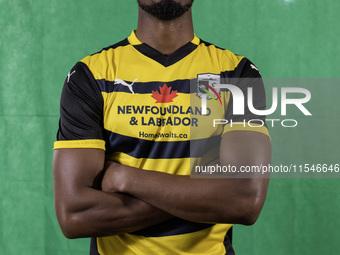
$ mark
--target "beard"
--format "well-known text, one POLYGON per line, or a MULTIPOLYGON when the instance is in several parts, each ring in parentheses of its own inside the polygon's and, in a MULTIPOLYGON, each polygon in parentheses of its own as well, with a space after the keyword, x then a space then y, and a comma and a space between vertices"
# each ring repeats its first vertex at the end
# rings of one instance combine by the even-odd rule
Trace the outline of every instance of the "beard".
POLYGON ((194 0, 191 1, 190 3, 183 6, 182 4, 177 2, 173 0, 163 0, 157 3, 152 4, 150 5, 146 5, 141 3, 140 0, 137 0, 138 3, 140 8, 149 14, 155 17, 160 20, 166 21, 173 20, 180 17, 190 9, 192 5, 194 0))

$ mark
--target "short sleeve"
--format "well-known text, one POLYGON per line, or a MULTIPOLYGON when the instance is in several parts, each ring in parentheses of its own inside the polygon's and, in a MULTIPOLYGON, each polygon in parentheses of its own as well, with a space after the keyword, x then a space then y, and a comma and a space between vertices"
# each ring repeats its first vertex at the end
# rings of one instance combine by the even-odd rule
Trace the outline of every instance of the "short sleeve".
POLYGON ((257 110, 266 110, 266 99, 265 90, 262 78, 260 73, 256 66, 250 61, 246 58, 243 58, 240 62, 235 70, 232 80, 233 85, 239 88, 244 96, 244 114, 240 115, 235 115, 233 109, 233 105, 234 101, 232 93, 230 93, 230 96, 225 117, 228 123, 224 128, 223 134, 231 131, 240 130, 253 131, 262 133, 269 136, 269 134, 264 115, 258 115, 253 113, 249 107, 248 101, 248 97, 252 96, 252 106, 257 110), (250 87, 252 90, 252 95, 248 93, 250 87))
POLYGON ((57 135, 57 140, 54 145, 54 149, 69 148, 92 148, 105 149, 105 143, 103 139, 103 106, 104 104, 102 95, 97 83, 88 67, 83 62, 78 62, 70 71, 65 81, 62 92, 60 103, 60 112, 59 129, 57 135))

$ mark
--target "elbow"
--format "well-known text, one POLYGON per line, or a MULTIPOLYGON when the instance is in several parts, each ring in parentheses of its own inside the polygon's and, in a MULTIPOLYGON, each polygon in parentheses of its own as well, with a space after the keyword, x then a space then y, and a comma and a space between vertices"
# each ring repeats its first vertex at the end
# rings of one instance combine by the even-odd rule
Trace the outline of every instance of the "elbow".
POLYGON ((69 239, 73 239, 80 238, 84 237, 81 232, 81 226, 85 225, 81 223, 81 219, 80 216, 76 213, 66 212, 62 212, 64 213, 57 213, 57 217, 59 225, 64 236, 69 239))
POLYGON ((259 216, 263 206, 263 202, 262 199, 256 198, 245 198, 243 199, 238 199, 236 203, 234 204, 233 209, 230 208, 230 204, 225 206, 224 208, 219 208, 223 211, 219 211, 219 215, 224 215, 221 217, 219 217, 218 222, 221 223, 228 223, 245 225, 249 226, 255 224, 259 216), (225 212, 231 212, 226 214, 225 212))
POLYGON ((68 239, 76 239, 81 237, 76 234, 66 229, 67 230, 63 229, 62 228, 62 232, 64 236, 68 239))
POLYGON ((246 199, 240 207, 238 217, 239 222, 238 223, 243 225, 247 225, 249 226, 255 224, 257 220, 258 219, 264 203, 263 199, 258 198, 256 197, 257 198, 252 198, 246 199))
POLYGON ((245 225, 249 226, 255 224, 259 216, 259 213, 257 213, 252 210, 251 211, 246 213, 246 214, 243 215, 239 217, 240 221, 239 224, 245 225))
POLYGON ((67 220, 69 221, 63 222, 64 223, 60 224, 61 230, 64 236, 69 239, 74 239, 83 237, 76 231, 76 228, 74 222, 71 220, 67 220))
POLYGON ((260 183, 257 179, 255 183, 254 181, 255 186, 249 185, 249 189, 240 195, 235 201, 236 213, 237 221, 239 221, 234 223, 245 225, 251 225, 255 224, 259 217, 266 199, 268 183, 268 180, 263 179, 260 183))

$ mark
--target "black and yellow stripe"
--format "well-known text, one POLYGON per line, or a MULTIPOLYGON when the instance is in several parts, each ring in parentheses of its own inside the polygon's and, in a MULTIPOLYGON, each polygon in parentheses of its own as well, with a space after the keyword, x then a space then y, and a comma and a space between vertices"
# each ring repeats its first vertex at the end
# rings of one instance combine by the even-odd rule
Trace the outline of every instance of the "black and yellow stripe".
MULTIPOLYGON (((208 100, 208 109, 215 114, 208 116, 202 116, 200 111, 201 99, 196 96, 198 74, 212 74, 219 75, 220 79, 229 82, 253 72, 247 59, 203 41, 195 36, 193 40, 170 55, 166 56, 139 41, 134 32, 130 36, 121 42, 83 59, 72 69, 73 75, 66 80, 62 94, 60 126, 55 149, 68 148, 95 148, 106 149, 106 156, 122 164, 147 170, 152 170, 181 175, 189 175, 191 167, 202 160, 202 155, 218 147, 222 135, 226 132, 243 129, 241 125, 233 128, 220 126, 212 128, 212 119, 217 118, 223 119, 230 115, 228 108, 231 97, 229 90, 221 90, 219 94, 223 107, 219 104, 214 104, 213 100, 208 100), (174 97, 159 104, 158 99, 161 101, 172 93, 174 97)), ((95 245, 100 254, 225 254, 224 239, 231 224, 203 224, 177 219, 170 221, 133 233, 96 239, 95 245)), ((244 129, 268 134, 267 127, 249 128, 244 129)), ((259 73, 255 73, 256 78, 260 77, 259 73)), ((254 116, 242 116, 247 119, 254 116)))

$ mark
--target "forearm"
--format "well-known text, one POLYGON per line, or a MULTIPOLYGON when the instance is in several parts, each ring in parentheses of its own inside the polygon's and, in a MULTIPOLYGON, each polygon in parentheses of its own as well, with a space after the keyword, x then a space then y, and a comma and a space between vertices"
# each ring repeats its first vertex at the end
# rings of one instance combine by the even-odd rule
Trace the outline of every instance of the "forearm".
POLYGON ((105 154, 103 150, 93 149, 64 149, 54 151, 53 166, 53 177, 55 208, 58 220, 62 230, 66 237, 72 238, 105 236, 136 231, 161 222, 167 220, 170 216, 164 212, 156 208, 141 200, 125 194, 110 193, 100 190, 104 165, 105 154))
MULTIPOLYGON (((255 222, 261 210, 265 200, 269 180, 269 176, 247 173, 240 176, 224 176, 215 179, 191 178, 187 176, 178 176, 157 172, 149 171, 123 166, 117 166, 116 171, 109 171, 111 183, 107 183, 108 189, 112 188, 113 190, 130 194, 148 203, 177 217, 193 221, 221 223, 232 223, 251 224, 255 222)), ((253 132, 242 131, 226 133, 222 138, 220 154, 220 162, 222 166, 232 165, 238 169, 242 166, 256 166, 267 165, 270 163, 271 151, 269 137, 253 132)))
MULTIPOLYGON (((263 208, 256 204, 263 202, 258 199, 260 197, 257 180, 255 179, 193 179, 187 176, 177 176, 156 172, 130 168, 128 171, 129 177, 125 185, 120 187, 122 192, 125 192, 137 197, 177 217, 193 221, 217 223, 234 223, 251 224, 258 213, 255 208, 263 208)), ((127 166, 120 166, 126 170, 127 166)))
POLYGON ((164 221, 170 218, 170 215, 156 208, 141 200, 128 195, 113 193, 108 193, 88 187, 81 191, 76 201, 64 201, 65 205, 63 209, 57 212, 59 222, 66 237, 71 238, 92 237, 107 236, 136 231, 164 221))

